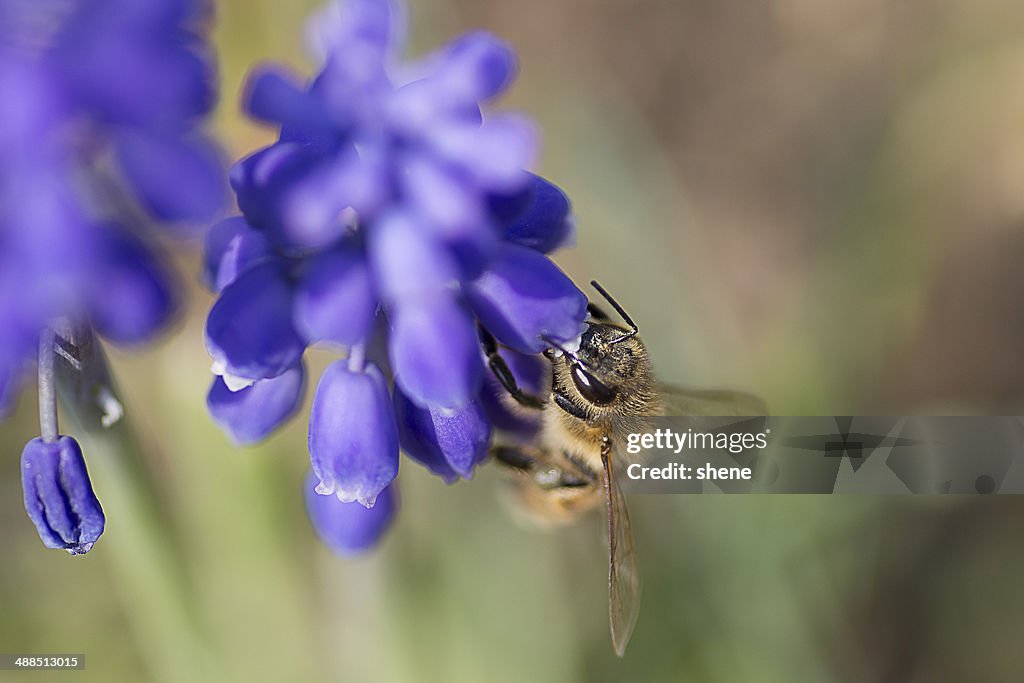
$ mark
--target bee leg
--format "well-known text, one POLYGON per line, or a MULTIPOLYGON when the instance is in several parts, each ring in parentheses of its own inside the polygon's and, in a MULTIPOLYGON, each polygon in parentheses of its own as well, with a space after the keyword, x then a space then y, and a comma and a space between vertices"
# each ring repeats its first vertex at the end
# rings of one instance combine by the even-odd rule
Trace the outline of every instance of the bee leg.
POLYGON ((497 342, 491 333, 478 323, 478 335, 490 369, 494 375, 513 399, 523 406, 532 409, 541 409, 545 403, 539 398, 521 390, 514 375, 503 358, 499 355, 497 342))
POLYGON ((589 423, 590 418, 585 411, 574 402, 563 392, 557 391, 553 393, 554 401, 562 410, 576 418, 589 423))
POLYGON ((596 475, 585 465, 564 454, 562 459, 554 458, 542 451, 525 447, 498 445, 491 448, 491 454, 502 464, 529 478, 532 484, 544 490, 586 488, 593 487, 596 475))
POLYGON ((531 470, 537 463, 537 459, 526 453, 523 449, 510 446, 499 446, 492 447, 491 454, 504 465, 520 471, 527 472, 531 470))

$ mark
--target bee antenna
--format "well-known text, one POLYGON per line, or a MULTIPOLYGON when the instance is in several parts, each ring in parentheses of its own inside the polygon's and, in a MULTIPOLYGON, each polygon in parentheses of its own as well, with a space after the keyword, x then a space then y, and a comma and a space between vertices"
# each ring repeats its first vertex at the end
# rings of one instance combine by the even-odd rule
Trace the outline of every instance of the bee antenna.
POLYGON ((567 349, 566 347, 549 336, 541 334, 540 339, 553 348, 556 349, 570 358, 575 362, 586 368, 591 367, 587 363, 580 358, 576 353, 567 349))
POLYGON ((610 343, 617 343, 634 336, 638 333, 638 327, 617 301, 595 280, 591 280, 591 285, 601 294, 620 316, 631 330, 613 339, 610 343))

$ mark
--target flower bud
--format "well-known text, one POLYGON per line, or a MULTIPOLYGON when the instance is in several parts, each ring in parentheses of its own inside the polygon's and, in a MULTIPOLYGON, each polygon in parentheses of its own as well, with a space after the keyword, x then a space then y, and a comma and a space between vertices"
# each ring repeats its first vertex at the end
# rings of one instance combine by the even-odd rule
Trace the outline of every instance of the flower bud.
POLYGON ((436 76, 449 97, 462 101, 475 102, 488 100, 502 93, 515 77, 517 66, 516 54, 508 45, 493 35, 484 31, 476 31, 464 35, 452 42, 445 51, 436 76))
POLYGON ((248 387, 232 392, 221 377, 215 378, 207 397, 207 407, 214 420, 239 445, 254 444, 264 439, 296 413, 301 404, 305 386, 305 369, 301 362, 278 377, 258 381, 248 387))
POLYGON ((52 548, 64 548, 74 556, 88 552, 103 532, 105 520, 101 507, 93 492, 80 447, 74 439, 68 436, 60 436, 56 442, 46 442, 39 438, 31 440, 23 450, 21 464, 25 507, 45 546, 52 548))
POLYGON ((459 477, 471 479, 474 467, 487 456, 491 433, 491 426, 478 401, 473 401, 449 415, 437 408, 420 408, 400 391, 396 390, 393 394, 401 447, 405 453, 451 484, 459 477))
POLYGON ((377 300, 372 286, 369 269, 361 253, 353 249, 335 249, 312 257, 297 286, 293 316, 295 327, 308 343, 328 341, 347 346, 362 342, 370 328, 377 306, 377 300))
POLYGON ((394 519, 398 505, 397 485, 393 482, 380 492, 373 507, 369 508, 355 502, 343 503, 335 495, 325 495, 318 493, 317 477, 311 473, 305 480, 304 491, 308 515, 319 538, 335 552, 344 556, 356 555, 373 547, 390 527, 394 519))
POLYGON ((471 318, 461 305, 449 296, 441 296, 418 304, 400 305, 388 312, 391 326, 389 353, 397 383, 405 393, 419 405, 450 409, 458 409, 467 404, 476 394, 480 384, 483 368, 479 343, 471 318))
POLYGON ((529 199, 523 211, 507 222, 503 229, 505 240, 545 253, 549 253, 574 241, 574 221, 569 200, 561 189, 541 177, 532 175, 527 194, 529 199))
POLYGON ((276 377, 294 366, 301 358, 305 345, 292 326, 292 289, 280 265, 270 262, 254 266, 225 288, 209 313, 206 328, 206 347, 222 375, 255 380, 276 377))
POLYGON ((264 234, 252 228, 243 216, 237 216, 220 221, 210 229, 205 240, 203 278, 205 286, 218 293, 236 279, 251 266, 261 261, 274 258, 274 250, 264 234))
POLYGON ((506 244, 499 251, 484 274, 467 287, 467 297, 472 308, 484 326, 503 344, 523 353, 539 353, 549 346, 540 337, 547 336, 559 342, 569 343, 578 338, 583 331, 588 299, 557 266, 543 255, 522 246, 506 244))
POLYGON ((107 226, 96 234, 101 238, 98 252, 100 268, 89 289, 90 322, 101 335, 118 344, 138 344, 147 340, 171 319, 177 306, 174 283, 171 272, 156 254, 136 236, 121 226, 107 226))
POLYGON ((197 223, 210 219, 225 203, 227 186, 223 178, 223 165, 219 151, 214 144, 200 135, 185 135, 125 130, 118 135, 116 141, 117 157, 125 179, 134 189, 140 201, 150 214, 164 221, 187 221, 197 223))
POLYGON ((370 363, 360 370, 349 369, 346 361, 337 361, 328 367, 321 377, 312 405, 309 430, 309 447, 313 471, 319 479, 318 492, 324 494, 334 493, 341 502, 357 501, 368 507, 373 506, 378 494, 397 476, 399 463, 398 439, 395 419, 386 381, 378 368, 370 363))

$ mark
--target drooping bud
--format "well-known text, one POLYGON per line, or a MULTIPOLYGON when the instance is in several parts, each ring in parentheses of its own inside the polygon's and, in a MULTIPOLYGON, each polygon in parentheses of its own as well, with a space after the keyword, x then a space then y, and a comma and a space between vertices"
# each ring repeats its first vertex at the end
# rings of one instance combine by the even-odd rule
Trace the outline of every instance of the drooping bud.
POLYGON ((84 554, 90 550, 103 532, 105 523, 104 514, 93 491, 80 447, 74 439, 68 436, 60 436, 56 442, 47 442, 40 438, 33 439, 23 449, 21 464, 25 508, 36 527, 42 541, 48 548, 64 548, 73 555, 84 554))
POLYGON ((392 483, 380 492, 373 507, 368 508, 356 502, 343 503, 336 496, 318 494, 317 476, 311 474, 305 479, 304 490, 307 513, 319 538, 334 551, 343 556, 351 556, 370 550, 390 527, 396 515, 398 504, 397 484, 392 483))
POLYGON ((386 381, 377 366, 367 364, 358 370, 350 368, 347 361, 337 361, 326 369, 320 379, 311 410, 309 432, 309 447, 313 471, 319 479, 318 494, 333 494, 342 502, 358 501, 367 507, 373 506, 378 494, 397 476, 399 463, 398 439, 395 419, 386 381))

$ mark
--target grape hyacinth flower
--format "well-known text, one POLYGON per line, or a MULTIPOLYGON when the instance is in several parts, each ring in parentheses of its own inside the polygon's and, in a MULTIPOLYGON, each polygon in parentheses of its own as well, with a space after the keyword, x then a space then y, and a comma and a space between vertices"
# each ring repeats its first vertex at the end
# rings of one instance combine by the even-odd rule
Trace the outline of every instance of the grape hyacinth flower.
MULTIPOLYGON (((84 554, 104 528, 102 513, 91 488, 80 449, 73 439, 56 433, 53 356, 57 352, 79 372, 79 382, 103 374, 86 362, 71 338, 92 341, 92 330, 114 344, 136 345, 147 341, 167 322, 177 307, 174 280, 154 244, 165 235, 182 236, 215 216, 225 197, 219 152, 198 127, 215 102, 215 79, 210 51, 202 35, 210 14, 208 3, 197 0, 0 0, 0 169, 0 415, 13 401, 32 361, 38 354, 42 437, 27 444, 22 459, 26 507, 45 545, 84 554)), ((105 410, 104 425, 120 417, 121 407, 107 387, 96 385, 88 395, 105 410)))
POLYGON ((489 105, 510 86, 516 71, 516 56, 506 44, 486 32, 472 32, 416 62, 401 61, 404 32, 402 6, 388 0, 354 0, 330 5, 310 26, 313 43, 324 59, 320 72, 307 84, 277 65, 255 69, 247 84, 243 105, 251 117, 280 128, 277 141, 236 163, 230 178, 242 214, 216 225, 208 235, 204 279, 219 295, 207 318, 206 343, 216 376, 208 401, 211 413, 236 441, 248 442, 290 418, 301 399, 301 384, 280 379, 296 372, 307 346, 324 343, 345 353, 320 377, 310 415, 309 448, 313 473, 306 506, 320 537, 342 554, 365 549, 386 529, 393 512, 400 449, 448 482, 470 477, 487 452, 492 427, 481 401, 486 369, 476 326, 489 330, 502 345, 526 355, 541 352, 550 340, 571 346, 581 335, 588 300, 545 254, 572 241, 574 227, 568 199, 558 187, 527 171, 537 152, 537 133, 531 121, 520 114, 490 112, 489 105))
POLYGON ((59 435, 54 379, 54 367, 56 334, 47 329, 41 336, 39 347, 39 396, 41 437, 31 440, 23 449, 21 465, 25 508, 36 527, 43 543, 50 548, 63 548, 73 555, 86 554, 102 534, 105 524, 105 517, 93 491, 80 447, 72 437, 59 435))

